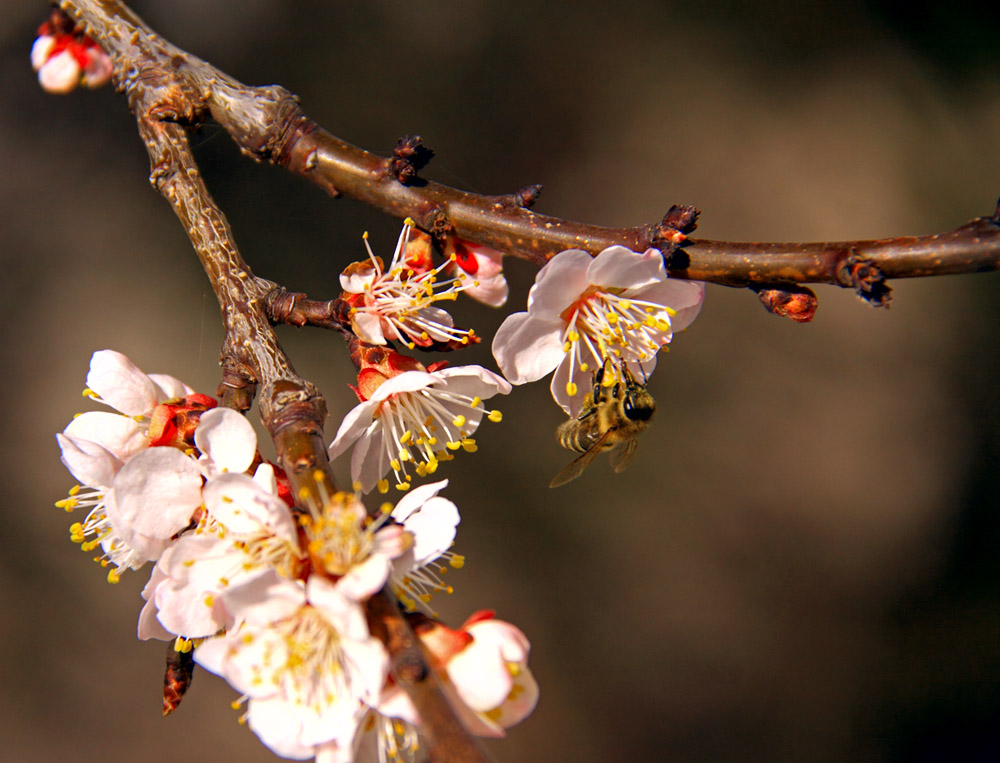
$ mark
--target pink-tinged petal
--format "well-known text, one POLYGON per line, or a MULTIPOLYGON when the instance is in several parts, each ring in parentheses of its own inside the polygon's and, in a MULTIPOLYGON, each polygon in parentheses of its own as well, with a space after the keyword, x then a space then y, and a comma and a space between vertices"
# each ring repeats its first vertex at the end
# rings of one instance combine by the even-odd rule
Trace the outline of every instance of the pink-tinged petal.
POLYGON ((387 342, 383 331, 381 318, 375 313, 363 311, 359 311, 351 317, 352 325, 360 339, 370 344, 381 345, 385 345, 387 342))
POLYGON ((63 51, 51 57, 43 64, 38 73, 39 82, 45 91, 56 94, 65 94, 70 92, 79 85, 82 72, 80 65, 69 51, 63 51))
POLYGON ((492 618, 475 621, 465 629, 474 639, 473 645, 478 649, 489 647, 497 649, 507 662, 522 664, 527 661, 530 650, 530 642, 521 630, 512 624, 505 621, 492 618))
MULTIPOLYGON (((315 763, 352 763, 356 760, 377 760, 377 752, 373 746, 368 758, 364 757, 364 746, 360 747, 356 755, 351 741, 345 742, 338 740, 323 743, 315 748, 315 763)), ((366 739, 374 740, 374 734, 367 734, 366 739)))
POLYGON ((75 417, 63 431, 64 435, 97 443, 124 461, 149 446, 149 441, 145 434, 146 427, 126 416, 100 411, 90 411, 75 417))
POLYGON ((502 273, 502 264, 503 252, 481 245, 471 244, 467 242, 465 245, 468 251, 472 253, 476 261, 477 267, 474 277, 480 280, 484 278, 494 278, 502 273))
POLYGON ((93 353, 87 378, 87 386, 99 395, 102 401, 119 411, 129 416, 148 415, 158 403, 158 388, 154 382, 123 354, 110 350, 103 350, 93 353))
POLYGON ((423 371, 407 371, 390 378, 379 386, 370 398, 371 402, 387 400, 391 395, 403 392, 413 392, 433 385, 437 378, 430 373, 423 371))
POLYGON ((535 283, 530 289, 528 299, 528 312, 533 316, 543 320, 559 320, 562 312, 575 302, 590 284, 587 274, 587 269, 593 259, 588 253, 582 250, 566 250, 554 256, 536 275, 535 283))
POLYGON ((447 673, 463 702, 473 710, 479 712, 486 712, 500 705, 509 694, 513 684, 513 679, 499 650, 494 647, 476 648, 475 641, 464 650, 452 658, 447 665, 447 673))
POLYGON ((485 399, 492 397, 496 394, 509 394, 512 389, 511 385, 507 380, 495 373, 477 365, 449 366, 436 371, 436 376, 443 381, 434 386, 446 386, 449 392, 471 398, 479 397, 485 399))
POLYGON ((375 533, 373 538, 374 544, 372 554, 383 556, 391 560, 398 558, 406 551, 411 543, 411 535, 405 531, 401 525, 391 524, 382 528, 375 533))
MULTIPOLYGON (((158 610, 157 619, 164 628, 171 633, 191 638, 198 638, 212 636, 231 622, 220 598, 213 591, 200 591, 187 586, 178 586, 168 581, 157 589, 155 603, 158 610)), ((169 554, 172 548, 164 552, 169 554)))
POLYGON ((163 402, 184 397, 188 395, 194 394, 194 390, 183 382, 171 376, 163 374, 150 374, 147 376, 152 380, 159 390, 159 401, 163 402))
POLYGON ((149 580, 142 591, 142 597, 146 602, 140 613, 137 630, 137 637, 141 640, 157 639, 162 640, 171 640, 176 636, 164 628, 157 618, 158 611, 154 600, 156 588, 167 579, 166 575, 158 566, 154 567, 149 580))
POLYGON ((207 510, 230 531, 239 534, 258 533, 265 530, 292 543, 296 543, 297 533, 287 505, 275 495, 267 492, 252 478, 244 474, 227 473, 215 476, 208 480, 203 489, 203 500, 207 510))
POLYGON ((340 643, 344 653, 344 662, 348 667, 351 678, 351 694, 367 706, 376 706, 388 673, 389 663, 388 653, 382 643, 373 637, 362 639, 349 639, 340 643))
POLYGON ((384 466, 384 452, 380 447, 377 438, 378 424, 373 420, 366 431, 356 442, 351 459, 351 472, 352 482, 359 483, 363 492, 367 493, 375 486, 382 475, 384 466))
POLYGON ((236 618, 249 624, 262 627, 291 616, 306 603, 305 587, 299 582, 281 578, 273 569, 268 572, 232 590, 225 591, 221 595, 227 608, 236 618))
POLYGON ((113 72, 113 67, 109 56, 102 50, 98 48, 91 48, 88 50, 89 58, 83 72, 82 84, 89 88, 93 89, 104 85, 109 81, 113 72))
POLYGON ((496 332, 492 347, 493 355, 505 377, 513 384, 522 384, 538 380, 552 371, 564 356, 561 335, 564 325, 560 320, 543 320, 534 318, 528 313, 516 313, 507 317, 496 332))
POLYGON ((293 712, 293 708, 287 700, 275 697, 268 699, 256 699, 250 702, 247 713, 247 724, 268 748, 283 758, 302 760, 311 759, 314 755, 314 746, 301 744, 302 728, 301 719, 293 712))
POLYGON ((394 683, 383 688, 377 707, 378 712, 387 717, 401 719, 417 725, 421 721, 418 714, 407 694, 394 683))
POLYGON ((569 375, 569 355, 565 356, 553 375, 550 385, 550 389, 554 399, 570 417, 576 417, 582 408, 587 393, 591 390, 593 381, 593 368, 600 363, 588 351, 584 356, 589 366, 588 371, 581 371, 578 365, 574 367, 574 372, 571 380, 569 375), (567 385, 571 381, 576 385, 576 394, 570 396, 567 385))
POLYGON ((407 492, 397 503, 391 514, 392 518, 398 522, 405 523, 410 516, 419 511, 423 504, 434 496, 448 485, 449 481, 445 479, 437 482, 423 484, 407 492))
MULTIPOLYGON (((662 283, 655 284, 635 292, 634 297, 665 305, 675 310, 677 314, 670 319, 673 332, 684 330, 697 316, 705 299, 705 283, 679 279, 668 279, 662 283)), ((631 291, 627 296, 632 296, 631 291)))
POLYGON ((436 497, 427 501, 419 511, 410 516, 406 522, 406 529, 414 534, 415 541, 412 550, 417 566, 422 566, 436 559, 450 548, 455 538, 457 525, 460 521, 459 513, 454 503, 442 497, 436 497))
POLYGON ((199 450, 209 459, 215 472, 224 472, 243 473, 249 468, 255 456, 257 443, 255 431, 249 421, 241 414, 229 408, 215 408, 202 414, 195 432, 195 442, 199 450))
POLYGON ((343 453, 371 426, 375 412, 380 404, 381 400, 370 400, 361 403, 353 408, 344 418, 333 441, 329 447, 328 453, 331 460, 343 453))
POLYGON ((276 496, 278 491, 276 476, 273 465, 264 461, 258 466, 253 475, 253 479, 265 492, 276 496))
POLYGON ((55 40, 53 36, 49 35, 40 35, 33 43, 30 55, 32 66, 35 71, 38 72, 47 60, 55 44, 55 40))
POLYGON ((539 698, 539 688, 529 668, 524 665, 514 678, 511 692, 501 705, 490 712, 490 718, 503 728, 508 728, 520 722, 534 711, 539 698))
POLYGON ((274 669, 285 664, 289 656, 287 646, 282 636, 268 629, 257 629, 245 627, 239 627, 225 635, 210 638, 196 648, 194 660, 205 669, 224 677, 238 691, 254 699, 272 697, 279 693, 281 687, 271 680, 260 680, 262 675, 270 676, 274 669))
POLYGON ((337 581, 337 590, 346 597, 355 602, 364 602, 383 587, 388 578, 390 569, 390 561, 387 556, 380 554, 373 554, 359 564, 354 564, 344 576, 337 581))
POLYGON ((491 277, 477 276, 478 285, 468 286, 463 293, 476 300, 491 307, 502 307, 506 302, 509 295, 509 286, 502 273, 491 277))
POLYGON ((363 293, 374 284, 376 273, 373 268, 356 269, 352 266, 352 272, 342 272, 339 278, 342 290, 346 292, 358 294, 363 293))
POLYGON ((97 443, 88 440, 57 434, 57 441, 61 450, 61 460, 76 480, 85 486, 103 489, 109 488, 121 467, 123 463, 112 453, 97 443))
POLYGON ((639 288, 665 280, 667 276, 661 252, 651 248, 641 255, 622 246, 613 246, 603 250, 593 260, 588 269, 587 276, 589 282, 603 287, 626 288, 639 288))
POLYGON ((117 517, 107 516, 128 543, 130 536, 136 534, 159 540, 167 540, 187 526, 195 509, 201 504, 201 475, 196 463, 177 449, 166 447, 154 447, 139 453, 124 465, 115 478, 113 484, 117 509, 117 517))
POLYGON ((339 584, 313 574, 306 583, 306 596, 310 605, 320 611, 338 633, 345 639, 358 640, 368 639, 370 635, 364 613, 357 601, 344 594, 339 584))

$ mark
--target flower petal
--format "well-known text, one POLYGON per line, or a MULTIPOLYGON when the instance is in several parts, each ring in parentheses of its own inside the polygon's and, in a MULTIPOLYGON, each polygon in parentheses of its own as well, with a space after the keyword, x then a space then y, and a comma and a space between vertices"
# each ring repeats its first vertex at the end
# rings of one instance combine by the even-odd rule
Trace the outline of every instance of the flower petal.
POLYGON ((111 485, 122 464, 121 460, 101 445, 89 440, 57 434, 57 441, 61 450, 61 460, 70 472, 80 483, 89 487, 106 489, 111 485))
POLYGON ((564 356, 561 335, 564 323, 560 320, 545 320, 533 317, 530 313, 519 312, 508 316, 496 332, 492 347, 493 355, 505 377, 513 384, 522 384, 538 380, 552 371, 564 356))
POLYGON ((536 318, 544 320, 558 320, 562 312, 577 300, 590 284, 586 270, 593 260, 590 254, 582 250, 576 249, 560 252, 541 268, 536 276, 535 283, 530 290, 527 304, 529 313, 536 318))
POLYGON ((114 479, 116 512, 114 517, 109 504, 108 517, 127 543, 138 548, 129 538, 138 535, 166 541, 189 524, 194 511, 201 503, 201 474, 195 461, 176 449, 169 447, 153 447, 138 454, 125 464, 114 479))
POLYGON ((100 411, 91 411, 76 416, 64 430, 63 434, 79 439, 84 439, 99 444, 124 461, 149 446, 149 441, 145 434, 145 426, 126 416, 100 411))
POLYGON ((601 251, 590 264, 587 271, 588 282, 604 287, 621 288, 640 288, 655 283, 664 281, 667 277, 662 255, 657 249, 650 249, 642 254, 630 250, 623 246, 612 246, 601 251))
POLYGON ((256 435, 252 425, 243 415, 229 408, 215 408, 202 414, 195 432, 195 442, 198 448, 211 462, 214 472, 226 472, 243 473, 249 468, 255 456, 257 444, 256 435))
POLYGON ((99 395, 102 401, 119 411, 129 416, 148 415, 159 402, 157 394, 158 390, 154 382, 123 354, 110 350, 104 350, 93 353, 87 378, 87 386, 99 395))
POLYGON ((148 374, 149 378, 154 382, 158 389, 160 402, 181 398, 195 393, 193 389, 179 380, 171 376, 163 374, 148 374))

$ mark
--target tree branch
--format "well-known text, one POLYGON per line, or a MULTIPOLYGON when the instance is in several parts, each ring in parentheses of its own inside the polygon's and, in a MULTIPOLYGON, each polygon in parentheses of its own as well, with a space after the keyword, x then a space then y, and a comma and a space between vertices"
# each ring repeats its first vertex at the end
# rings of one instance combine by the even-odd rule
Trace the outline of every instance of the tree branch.
MULTIPOLYGON (((246 155, 284 167, 334 195, 348 196, 398 218, 412 217, 420 227, 436 235, 450 233, 541 265, 563 249, 580 248, 595 253, 616 243, 640 252, 653 246, 663 250, 669 275, 732 286, 825 283, 853 289, 875 305, 888 302, 858 280, 857 263, 865 264, 865 274, 877 280, 987 271, 1000 269, 1000 205, 995 212, 944 234, 874 240, 801 243, 726 242, 675 236, 667 219, 638 227, 608 228, 538 214, 530 210, 540 187, 531 186, 509 195, 491 196, 469 193, 420 179, 415 173, 431 155, 415 137, 402 138, 391 158, 381 157, 340 140, 306 117, 291 93, 278 86, 249 87, 156 36, 138 17, 116 0, 67 0, 61 5, 86 23, 90 33, 117 61, 136 45, 146 54, 142 77, 159 77, 179 96, 156 116, 190 124, 210 116, 224 128, 246 155)), ((139 71, 125 68, 125 80, 118 85, 127 88, 139 71)))

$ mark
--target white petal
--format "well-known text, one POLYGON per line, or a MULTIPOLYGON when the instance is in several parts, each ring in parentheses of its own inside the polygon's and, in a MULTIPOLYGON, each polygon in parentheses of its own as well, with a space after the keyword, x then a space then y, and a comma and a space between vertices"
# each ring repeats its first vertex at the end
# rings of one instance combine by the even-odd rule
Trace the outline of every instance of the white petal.
POLYGON ((342 595, 355 602, 364 602, 383 587, 388 579, 391 565, 389 559, 386 555, 375 553, 359 564, 354 564, 343 577, 336 582, 337 589, 342 595))
POLYGON ((73 55, 67 51, 63 51, 48 59, 42 66, 38 73, 39 84, 48 92, 56 94, 66 94, 75 89, 80 82, 82 71, 80 66, 73 55))
POLYGON ((501 307, 506 303, 509 293, 509 287, 505 277, 501 274, 490 277, 477 277, 478 286, 474 285, 465 289, 464 293, 476 300, 491 307, 501 307))
POLYGON ((313 757, 315 751, 313 745, 304 745, 300 740, 302 733, 302 726, 300 720, 294 713, 294 709, 289 702, 282 698, 275 697, 267 699, 254 699, 249 704, 247 715, 247 724, 267 747, 283 758, 305 760, 313 757))
POLYGON ((500 651, 494 647, 476 648, 475 641, 450 660, 447 665, 447 673, 464 703, 477 712, 486 712, 500 705, 509 694, 512 687, 512 678, 500 651))
POLYGON ((544 320, 532 317, 529 313, 516 313, 507 317, 496 332, 491 350, 504 376, 514 384, 522 384, 538 380, 552 371, 564 355, 561 337, 564 324, 561 320, 544 320))
POLYGON ((383 345, 387 344, 382 327, 382 320, 378 315, 371 312, 364 311, 360 311, 351 316, 352 324, 360 339, 370 344, 383 345))
POLYGON ((380 422, 376 420, 371 422, 368 428, 356 442, 351 459, 351 474, 352 482, 360 483, 362 492, 368 493, 388 469, 388 464, 383 461, 384 453, 380 446, 380 422))
POLYGON ((215 471, 242 473, 250 467, 256 453, 257 440, 253 427, 243 415, 229 408, 215 408, 202 414, 195 432, 195 442, 199 450, 210 459, 215 471))
POLYGON ((580 297, 589 285, 587 269, 594 259, 584 250, 566 250, 556 255, 544 266, 539 270, 528 297, 528 312, 538 319, 547 320, 558 320, 561 313, 580 297))
POLYGON ((579 365, 575 366, 572 381, 569 377, 569 359, 567 354, 558 366, 551 380, 550 389, 554 399, 568 415, 575 418, 579 413, 587 393, 591 390, 593 381, 593 368, 599 365, 600 361, 594 357, 588 350, 582 354, 583 361, 589 364, 590 370, 585 372, 580 370, 579 365), (570 396, 567 389, 567 384, 571 381, 577 385, 576 395, 570 396))
POLYGON ((370 400, 361 403, 350 410, 343 420, 334 439, 329 448, 329 458, 332 460, 347 450, 370 426, 380 402, 370 400))
POLYGON ((126 416, 100 411, 90 411, 75 417, 64 430, 63 434, 97 443, 124 461, 150 445, 145 433, 147 427, 126 416))
POLYGON ((33 43, 30 55, 32 66, 35 71, 39 71, 46 61, 55 44, 55 38, 51 35, 40 35, 33 43))
POLYGON ((386 400, 391 396, 398 393, 418 391, 434 384, 436 378, 433 374, 422 371, 407 371, 390 378, 381 384, 372 395, 369 402, 382 401, 386 400))
POLYGON ((300 582, 280 578, 275 571, 271 570, 266 573, 235 589, 224 592, 222 596, 229 611, 239 620, 244 620, 251 625, 264 626, 293 615, 306 601, 305 589, 300 582))
POLYGON ((639 288, 654 283, 664 281, 667 277, 662 255, 658 250, 650 249, 642 254, 632 251, 623 246, 613 246, 603 250, 593 260, 588 269, 587 277, 590 283, 605 287, 626 288, 639 288))
POLYGON ((77 481, 86 486, 103 489, 109 488, 122 465, 122 461, 101 445, 88 440, 71 437, 57 433, 57 441, 61 450, 61 460, 77 481))
POLYGON ((478 365, 448 366, 435 372, 435 376, 445 381, 444 385, 438 383, 437 387, 445 386, 449 392, 466 396, 470 398, 478 397, 488 399, 498 393, 509 394, 512 388, 506 379, 478 365))
POLYGON ((437 482, 423 484, 407 492, 397 503, 391 514, 392 518, 401 523, 405 523, 407 519, 421 508, 423 504, 447 486, 449 481, 445 479, 437 482))
POLYGON ((82 83, 89 88, 97 88, 107 83, 110 79, 113 72, 113 67, 109 56, 103 50, 96 48, 89 48, 88 53, 89 60, 84 68, 82 83))
POLYGON ((162 374, 148 374, 149 377, 157 387, 159 391, 159 398, 160 402, 181 398, 193 394, 194 390, 183 382, 171 376, 162 374))
POLYGON ((406 529, 414 535, 414 545, 412 549, 416 566, 421 567, 437 558, 452 545, 456 534, 456 528, 460 520, 457 508, 453 502, 442 497, 433 497, 428 500, 416 511, 407 518, 404 525, 406 529))
POLYGON ((164 541, 187 526, 195 509, 200 505, 202 480, 197 464, 179 450, 169 447, 152 447, 138 454, 125 464, 114 479, 113 485, 117 507, 117 517, 108 516, 127 543, 131 535, 137 534, 164 541))
POLYGON ((87 386, 99 395, 103 402, 129 416, 148 415, 158 403, 158 389, 154 382, 123 354, 110 350, 104 350, 93 353, 87 378, 87 386))
POLYGON ((681 279, 668 279, 661 283, 654 284, 626 295, 638 299, 644 299, 659 304, 668 306, 676 311, 677 315, 671 318, 671 325, 674 332, 680 331, 687 327, 697 316, 703 303, 705 295, 705 283, 688 281, 681 279))
POLYGON ((339 586, 317 575, 311 575, 306 585, 306 596, 310 604, 322 613, 334 628, 344 639, 363 640, 369 638, 369 632, 364 613, 357 601, 350 598, 341 591, 339 586))

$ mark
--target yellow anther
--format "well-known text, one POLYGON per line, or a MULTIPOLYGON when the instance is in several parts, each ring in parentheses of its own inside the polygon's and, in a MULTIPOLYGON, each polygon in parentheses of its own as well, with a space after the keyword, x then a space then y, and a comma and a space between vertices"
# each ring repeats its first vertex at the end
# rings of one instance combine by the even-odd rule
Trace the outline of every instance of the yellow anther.
POLYGON ((380 505, 380 512, 383 514, 391 514, 394 508, 393 504, 389 502, 385 502, 380 505))
POLYGON ((475 396, 472 400, 470 404, 473 407, 477 407, 482 404, 482 400, 479 396, 475 396))
POLYGON ((573 382, 568 382, 566 385, 566 390, 568 395, 572 397, 576 395, 578 391, 578 386, 573 382))
POLYGON ((403 222, 404 226, 410 227, 414 227, 415 223, 413 219, 409 217, 406 217, 403 222))
POLYGON ((390 467, 395 471, 400 471, 401 467, 400 460, 394 459, 390 461, 390 467))
POLYGON ((564 343, 563 348, 563 352, 565 353, 569 353, 572 348, 572 344, 568 341, 564 343))
POLYGON ((676 317, 677 313, 678 312, 674 309, 668 306, 664 306, 663 308, 667 313, 670 317, 676 317))
POLYGON ((363 232, 362 236, 363 240, 367 240, 369 237, 369 233, 367 230, 363 232))
POLYGON ((633 306, 630 300, 623 299, 619 301, 619 305, 622 310, 628 310, 633 306))
POLYGON ((580 337, 579 332, 572 330, 568 333, 567 337, 570 342, 575 342, 579 341, 580 337))
POLYGON ((437 459, 433 458, 425 463, 425 467, 427 474, 432 474, 436 472, 439 463, 437 459))
POLYGON ((411 430, 407 430, 400 438, 400 444, 407 445, 411 443, 413 439, 413 433, 411 430))
POLYGON ((95 392, 89 388, 85 388, 82 393, 82 396, 91 398, 96 400, 100 400, 100 396, 95 392))
POLYGON ((72 487, 68 492, 68 496, 75 496, 82 490, 82 486, 78 484, 72 487))
POLYGON ((233 710, 238 710, 241 708, 242 704, 242 700, 238 699, 234 700, 230 703, 233 710))
POLYGON ((457 569, 461 569, 465 564, 465 556, 456 554, 452 556, 449 560, 449 565, 453 568, 457 569))
POLYGON ((214 596, 210 593, 205 595, 204 602, 205 606, 210 607, 214 606, 214 596))
POLYGON ((399 461, 404 462, 411 461, 412 457, 409 451, 405 449, 401 449, 399 452, 399 461))
POLYGON ((362 487, 362 483, 358 481, 354 481, 353 483, 352 481, 352 490, 357 493, 361 491, 362 487))
POLYGON ((388 480, 384 479, 380 479, 377 483, 377 487, 378 491, 382 494, 386 494, 389 489, 389 485, 388 480))
POLYGON ((307 486, 302 486, 298 492, 299 498, 303 500, 307 499, 310 495, 310 492, 307 486))
POLYGON ((493 410, 488 413, 488 418, 491 422, 498 423, 502 420, 502 412, 499 410, 493 410))
POLYGON ((395 485, 396 489, 400 491, 406 491, 410 489, 410 484, 407 482, 402 482, 395 485))
POLYGON ((426 464, 422 463, 417 466, 416 471, 418 476, 422 477, 426 477, 428 472, 427 471, 426 464))
POLYGON ((466 421, 466 417, 460 414, 455 417, 452 422, 455 427, 461 427, 465 425, 466 421))
POLYGON ((474 439, 470 438, 466 438, 461 441, 461 446, 463 450, 470 453, 475 452, 479 449, 474 439))
POLYGON ((612 312, 608 312, 605 317, 609 324, 614 325, 618 323, 619 318, 617 314, 612 312))
POLYGON ((78 501, 74 498, 65 498, 54 503, 57 508, 61 508, 68 512, 72 512, 74 508, 78 505, 78 501))
POLYGON ((113 569, 108 572, 107 579, 109 584, 116 584, 120 582, 120 574, 117 569, 113 569))
POLYGON ((461 446, 461 442, 454 442, 448 441, 450 442, 446 442, 446 448, 450 450, 458 450, 461 446))

